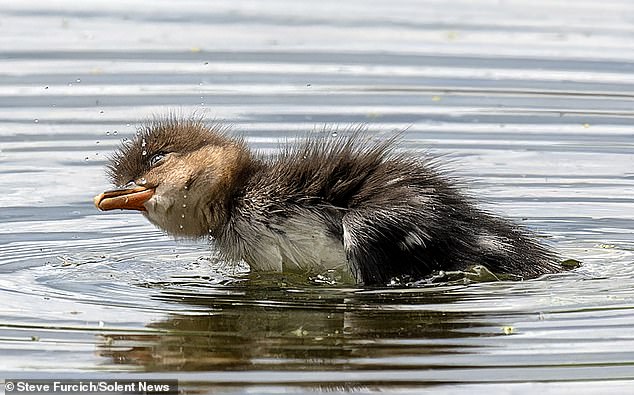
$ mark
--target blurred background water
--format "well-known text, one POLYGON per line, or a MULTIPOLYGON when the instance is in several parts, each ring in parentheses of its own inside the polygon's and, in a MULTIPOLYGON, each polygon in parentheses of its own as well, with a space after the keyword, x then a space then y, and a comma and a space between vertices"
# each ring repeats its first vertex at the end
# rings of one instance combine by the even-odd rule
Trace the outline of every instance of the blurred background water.
POLYGON ((80 3, 64 0, 49 2, 0 2, 0 377, 142 377, 179 379, 187 393, 302 393, 318 391, 372 393, 631 393, 634 382, 634 44, 634 3, 627 1, 339 1, 211 1, 96 1, 80 3), (230 122, 254 149, 274 151, 281 141, 327 125, 367 124, 369 134, 405 129, 403 148, 446 156, 487 208, 515 219, 542 235, 564 257, 582 260, 583 266, 568 273, 530 281, 371 289, 324 285, 278 276, 262 276, 220 265, 206 242, 172 241, 135 213, 97 213, 90 199, 109 185, 102 170, 107 156, 123 139, 132 138, 139 121, 171 111, 230 122))

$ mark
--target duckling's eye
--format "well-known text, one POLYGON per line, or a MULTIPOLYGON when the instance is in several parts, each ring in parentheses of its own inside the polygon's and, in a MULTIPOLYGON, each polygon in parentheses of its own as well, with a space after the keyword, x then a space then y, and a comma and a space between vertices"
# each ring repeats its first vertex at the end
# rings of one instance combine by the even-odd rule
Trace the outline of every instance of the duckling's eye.
POLYGON ((162 152, 158 152, 160 153, 155 154, 150 158, 149 163, 150 167, 153 167, 160 163, 164 158, 165 158, 166 154, 162 152))

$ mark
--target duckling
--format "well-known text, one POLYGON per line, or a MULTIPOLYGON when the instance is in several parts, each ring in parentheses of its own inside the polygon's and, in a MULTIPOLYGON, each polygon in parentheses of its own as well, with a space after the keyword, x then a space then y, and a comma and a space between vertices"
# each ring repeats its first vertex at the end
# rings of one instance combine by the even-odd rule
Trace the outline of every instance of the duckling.
POLYGON ((226 127, 220 124, 207 125, 202 120, 167 118, 150 122, 141 128, 131 143, 122 145, 111 158, 106 170, 112 182, 119 187, 96 196, 93 203, 101 210, 138 210, 153 224, 176 237, 196 238, 211 237, 224 258, 231 261, 244 260, 255 271, 342 271, 362 285, 385 285, 395 278, 421 279, 440 271, 465 270, 474 265, 483 265, 492 272, 531 278, 561 270, 553 253, 540 244, 530 232, 511 222, 480 209, 432 159, 416 157, 413 153, 396 152, 396 138, 374 141, 357 132, 345 137, 310 137, 299 143, 289 144, 276 155, 266 156, 251 152, 242 139, 231 138, 226 127))

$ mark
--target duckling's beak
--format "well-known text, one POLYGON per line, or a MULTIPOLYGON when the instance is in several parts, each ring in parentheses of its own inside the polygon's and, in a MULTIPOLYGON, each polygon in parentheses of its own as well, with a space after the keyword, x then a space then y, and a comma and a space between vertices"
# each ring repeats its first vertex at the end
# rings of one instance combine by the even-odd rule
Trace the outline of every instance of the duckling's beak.
POLYGON ((144 203, 150 199, 154 193, 154 189, 150 189, 145 187, 134 184, 129 184, 125 186, 117 189, 107 191, 95 196, 94 203, 97 208, 103 211, 118 209, 145 211, 144 203))

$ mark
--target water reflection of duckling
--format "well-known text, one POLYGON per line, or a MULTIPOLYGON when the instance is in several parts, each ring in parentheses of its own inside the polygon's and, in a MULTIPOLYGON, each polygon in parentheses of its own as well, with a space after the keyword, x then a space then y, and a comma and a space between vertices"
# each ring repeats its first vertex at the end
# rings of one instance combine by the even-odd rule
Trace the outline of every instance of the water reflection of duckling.
POLYGON ((361 284, 384 284, 394 277, 420 278, 439 270, 461 270, 475 264, 484 265, 494 272, 515 274, 528 278, 559 270, 552 256, 529 233, 512 223, 482 211, 427 159, 414 158, 411 154, 394 152, 394 139, 374 143, 355 132, 349 137, 316 137, 288 147, 272 158, 251 153, 244 142, 227 136, 223 127, 190 120, 167 119, 148 124, 130 144, 122 146, 112 159, 108 171, 113 183, 123 187, 97 195, 94 202, 100 210, 124 209, 139 210, 154 224, 171 235, 194 238, 212 236, 219 250, 229 260, 244 260, 255 270, 265 271, 345 269, 361 284))

